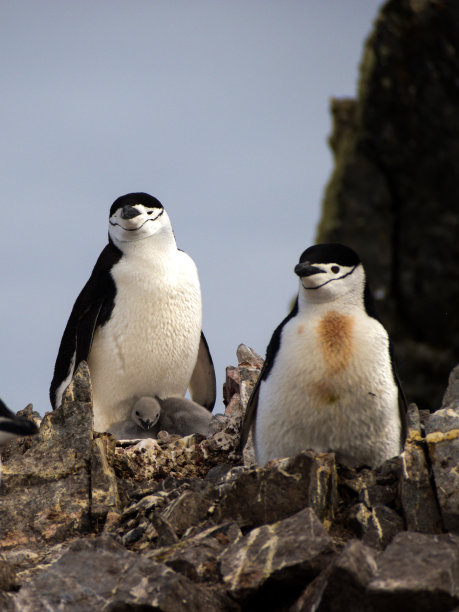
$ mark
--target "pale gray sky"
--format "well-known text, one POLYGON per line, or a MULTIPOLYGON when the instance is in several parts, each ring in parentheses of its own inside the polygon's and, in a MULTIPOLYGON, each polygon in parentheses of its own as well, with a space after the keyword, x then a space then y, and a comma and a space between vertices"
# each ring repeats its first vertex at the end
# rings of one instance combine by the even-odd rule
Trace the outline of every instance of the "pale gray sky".
POLYGON ((162 201, 172 221, 178 245, 193 257, 200 273, 204 310, 203 327, 216 365, 218 389, 217 411, 222 409, 221 394, 225 365, 236 364, 235 349, 241 341, 263 354, 273 330, 286 313, 298 286, 292 270, 301 252, 313 242, 323 193, 333 163, 326 139, 331 129, 329 98, 355 95, 361 51, 381 4, 380 0, 95 0, 15 0, 0 4, 0 45, 2 145, 0 163, 3 231, 0 246, 1 301, 0 306, 0 396, 15 412, 31 401, 41 414, 49 410, 48 389, 62 332, 73 304, 106 241, 109 207, 115 198, 130 191, 147 191, 162 201))

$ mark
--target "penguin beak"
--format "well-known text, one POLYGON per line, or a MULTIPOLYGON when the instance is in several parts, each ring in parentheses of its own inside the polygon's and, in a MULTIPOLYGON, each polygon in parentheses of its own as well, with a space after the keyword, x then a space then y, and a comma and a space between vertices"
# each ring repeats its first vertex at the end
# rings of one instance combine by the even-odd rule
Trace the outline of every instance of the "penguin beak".
POLYGON ((147 418, 148 419, 140 419, 140 421, 142 425, 145 430, 148 430, 154 426, 155 422, 155 421, 152 420, 147 418))
POLYGON ((300 263, 295 266, 294 271, 297 275, 301 278, 309 276, 320 273, 324 273, 324 270, 312 265, 305 263, 300 263))
POLYGON ((121 218, 124 219, 131 219, 141 214, 138 209, 132 206, 128 205, 127 205, 122 208, 121 214, 121 218))

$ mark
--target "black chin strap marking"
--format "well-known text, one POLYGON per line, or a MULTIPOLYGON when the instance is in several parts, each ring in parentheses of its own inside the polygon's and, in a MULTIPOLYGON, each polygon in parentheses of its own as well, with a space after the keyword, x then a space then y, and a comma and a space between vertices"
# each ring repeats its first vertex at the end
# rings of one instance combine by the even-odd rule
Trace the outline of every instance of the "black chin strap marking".
POLYGON ((318 286, 314 287, 305 287, 302 281, 301 282, 302 285, 305 290, 316 290, 326 285, 331 282, 343 279, 352 274, 355 270, 357 266, 354 266, 349 272, 339 277, 330 279, 326 281, 322 284, 318 286))
POLYGON ((124 231, 130 231, 128 232, 136 231, 140 230, 148 221, 155 221, 163 214, 164 210, 165 209, 161 209, 161 210, 157 216, 153 218, 147 218, 144 222, 140 227, 136 228, 128 229, 130 228, 125 228, 121 225, 119 223, 115 223, 110 220, 112 219, 109 219, 109 223, 113 226, 117 226, 121 227, 124 231))

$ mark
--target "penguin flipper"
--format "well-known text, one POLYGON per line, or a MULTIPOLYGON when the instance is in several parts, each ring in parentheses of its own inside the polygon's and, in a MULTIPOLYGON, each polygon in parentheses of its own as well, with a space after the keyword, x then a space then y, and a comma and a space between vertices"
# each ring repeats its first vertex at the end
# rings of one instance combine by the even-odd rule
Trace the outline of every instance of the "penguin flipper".
POLYGON ((216 399, 216 380, 214 367, 207 342, 202 331, 201 335, 196 364, 189 383, 189 389, 192 400, 199 404, 211 412, 212 412, 216 399))
POLYGON ((1 399, 0 400, 0 417, 8 418, 10 419, 14 419, 15 415, 11 410, 7 408, 7 407, 1 399))
POLYGON ((98 325, 99 315, 104 304, 103 300, 92 305, 87 310, 80 318, 79 320, 76 337, 75 362, 75 369, 82 360, 88 360, 91 347, 95 331, 98 325))
MULTIPOLYGON (((408 404, 398 376, 395 361, 393 345, 389 336, 388 335, 389 355, 391 363, 392 374, 398 390, 398 400, 399 414, 401 426, 400 445, 402 451, 406 439, 408 426, 407 421, 407 410, 408 404)), ((377 313, 373 297, 370 290, 368 283, 365 283, 364 294, 364 303, 367 314, 381 323, 380 318, 377 313)))
POLYGON ((102 251, 96 263, 89 279, 78 296, 76 300, 62 336, 50 389, 50 397, 53 408, 57 408, 56 402, 58 389, 65 383, 70 382, 74 372, 80 362, 88 359, 95 331, 99 325, 103 325, 110 317, 116 293, 116 287, 110 272, 111 268, 121 258, 121 251, 110 242, 102 251))
POLYGON ((400 442, 401 452, 403 449, 406 438, 408 427, 407 418, 408 404, 398 375, 395 361, 393 345, 389 337, 389 355, 391 364, 392 374, 398 390, 398 404, 401 427, 400 442))
POLYGON ((298 313, 298 297, 297 297, 290 312, 278 326, 274 331, 266 351, 266 355, 264 363, 257 381, 249 399, 247 403, 244 419, 241 430, 241 437, 239 447, 241 453, 248 439, 250 430, 255 424, 259 392, 261 382, 268 376, 274 364, 278 350, 279 350, 282 332, 286 323, 298 313))
POLYGON ((401 425, 401 431, 400 440, 401 450, 403 450, 407 434, 408 425, 407 420, 407 416, 408 404, 398 376, 395 370, 393 368, 393 373, 394 377, 398 390, 398 401, 399 413, 401 425))
MULTIPOLYGON (((2 434, 12 434, 16 436, 31 435, 38 433, 38 427, 32 420, 27 418, 18 416, 9 409, 0 398, 0 441, 1 443, 2 434)), ((7 437, 5 441, 9 438, 7 437)))

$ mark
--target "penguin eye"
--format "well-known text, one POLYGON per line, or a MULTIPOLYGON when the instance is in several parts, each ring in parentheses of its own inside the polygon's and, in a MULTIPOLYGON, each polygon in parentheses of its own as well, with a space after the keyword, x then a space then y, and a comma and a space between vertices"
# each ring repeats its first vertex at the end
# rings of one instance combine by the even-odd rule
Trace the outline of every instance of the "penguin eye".
POLYGON ((154 211, 152 210, 151 210, 147 211, 148 216, 149 215, 152 215, 154 211))
POLYGON ((140 415, 139 411, 136 411, 135 415, 136 413, 136 416, 138 416, 140 415))
POLYGON ((337 274, 340 270, 339 266, 338 266, 335 265, 331 267, 331 271, 335 274, 337 274))

